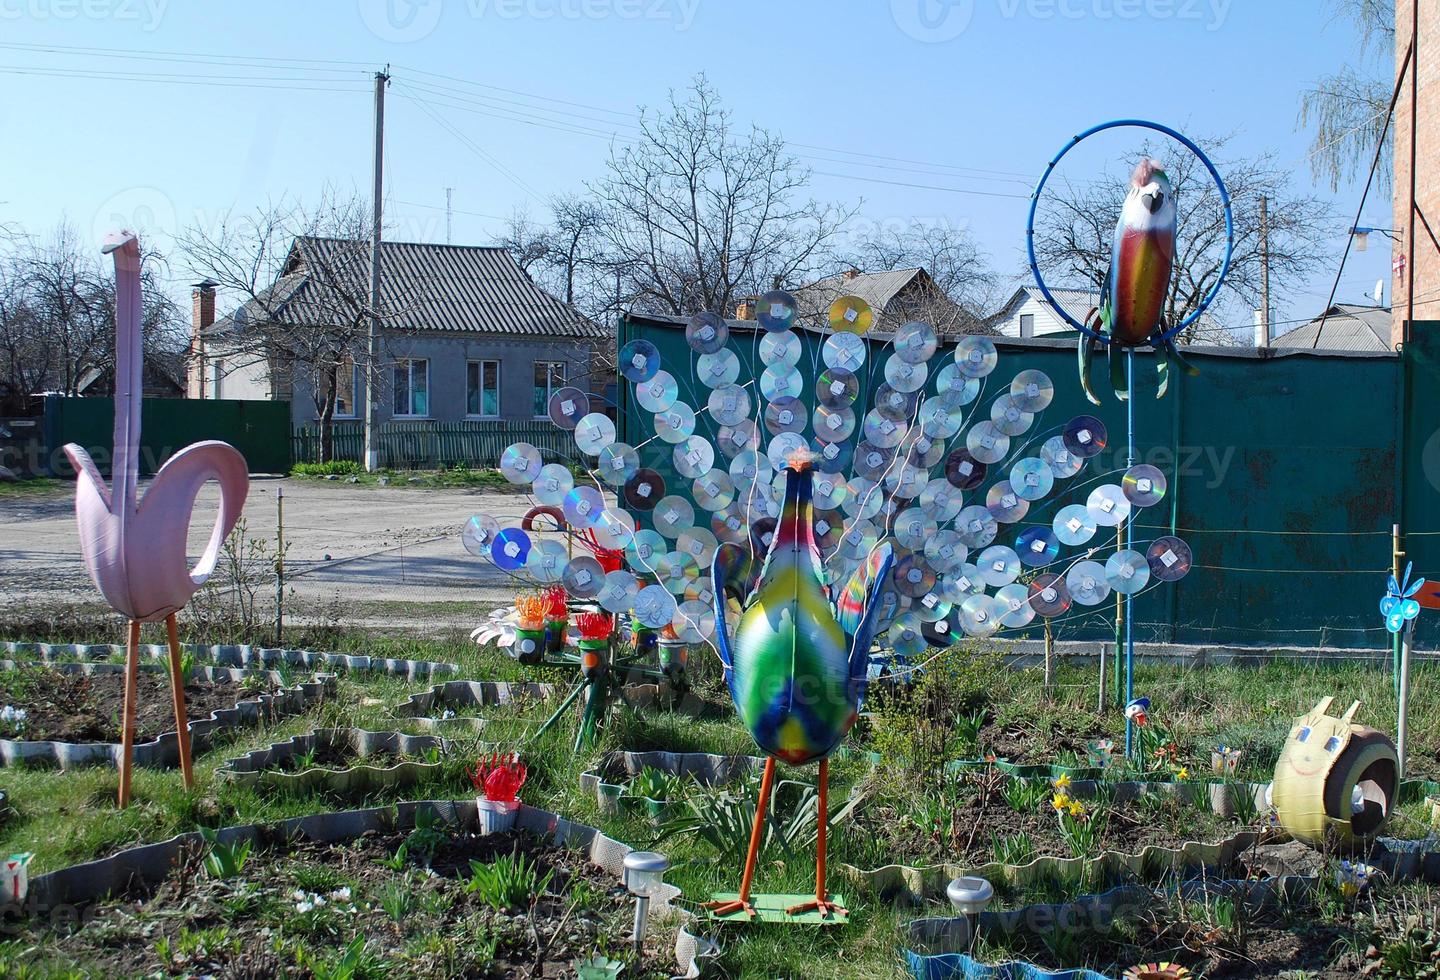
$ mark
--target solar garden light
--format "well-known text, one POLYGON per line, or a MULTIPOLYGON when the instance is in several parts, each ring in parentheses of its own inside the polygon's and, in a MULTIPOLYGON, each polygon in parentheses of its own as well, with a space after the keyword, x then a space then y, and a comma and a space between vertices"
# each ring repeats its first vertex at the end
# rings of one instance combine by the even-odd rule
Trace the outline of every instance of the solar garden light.
POLYGON ((983 878, 972 876, 962 876, 954 879, 947 885, 946 894, 955 911, 966 918, 972 943, 978 932, 978 917, 994 897, 994 889, 990 882, 983 878))
POLYGON ((632 851, 623 856, 624 883, 628 891, 636 897, 636 910, 632 937, 637 953, 641 949, 646 927, 646 919, 650 899, 658 894, 663 884, 664 873, 671 865, 670 860, 662 853, 646 851, 632 851))

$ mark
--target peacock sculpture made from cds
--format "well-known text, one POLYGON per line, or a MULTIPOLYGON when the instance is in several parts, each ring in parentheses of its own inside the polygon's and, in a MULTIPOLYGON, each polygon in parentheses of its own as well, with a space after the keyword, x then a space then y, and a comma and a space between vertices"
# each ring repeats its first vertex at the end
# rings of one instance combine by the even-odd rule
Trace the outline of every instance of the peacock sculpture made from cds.
POLYGON ((507 448, 500 469, 511 482, 529 486, 539 513, 547 513, 568 542, 476 516, 466 528, 466 546, 501 569, 599 608, 619 630, 654 630, 719 655, 738 714, 767 758, 741 889, 711 907, 714 917, 842 921, 846 911, 824 884, 827 760, 857 719, 868 682, 924 669, 926 649, 945 649, 963 637, 987 637, 1099 606, 1115 593, 1130 595, 1184 577, 1192 562, 1190 547, 1173 535, 1134 543, 1125 526, 1137 510, 1160 502, 1167 488, 1163 472, 1146 464, 1111 473, 1081 475, 1107 444, 1106 426, 1096 417, 1049 418, 1054 384, 1038 369, 1001 378, 995 344, 984 336, 966 336, 943 349, 932 326, 910 321, 882 334, 866 301, 845 296, 804 324, 793 295, 778 289, 759 297, 757 321, 730 321, 702 312, 686 324, 687 363, 663 364, 659 347, 648 339, 633 339, 619 350, 620 418, 641 419, 619 442, 616 425, 584 391, 564 387, 550 398, 549 416, 573 435, 581 476, 525 442, 507 448), (814 900, 769 908, 750 890, 777 760, 795 766, 819 762, 821 812, 814 900), (742 378, 742 354, 761 371, 742 378))

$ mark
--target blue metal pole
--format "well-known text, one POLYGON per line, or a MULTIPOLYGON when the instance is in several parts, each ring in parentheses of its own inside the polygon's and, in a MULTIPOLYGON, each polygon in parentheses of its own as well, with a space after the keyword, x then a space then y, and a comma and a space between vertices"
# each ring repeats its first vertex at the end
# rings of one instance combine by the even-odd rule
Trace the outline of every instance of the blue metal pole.
MULTIPOLYGON (((1134 380, 1134 347, 1126 348, 1126 364, 1128 397, 1127 402, 1127 468, 1135 466, 1135 403, 1137 395, 1134 380)), ((1125 662, 1125 702, 1127 706, 1134 698, 1133 672, 1134 654, 1132 596, 1128 593, 1124 596, 1125 662)), ((1126 716, 1126 758, 1133 758, 1135 750, 1133 720, 1126 716)), ((1126 520, 1124 540, 1127 550, 1132 546, 1133 532, 1133 510, 1126 520)))

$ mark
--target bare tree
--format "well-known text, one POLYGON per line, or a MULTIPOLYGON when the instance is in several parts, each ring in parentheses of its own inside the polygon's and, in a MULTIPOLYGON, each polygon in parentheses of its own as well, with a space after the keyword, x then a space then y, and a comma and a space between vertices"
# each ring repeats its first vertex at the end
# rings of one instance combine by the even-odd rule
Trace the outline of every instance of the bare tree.
MULTIPOLYGON (((1333 218, 1328 204, 1313 196, 1292 194, 1287 177, 1269 155, 1228 160, 1220 158, 1229 137, 1197 140, 1221 172, 1232 200, 1235 243, 1231 266, 1220 298, 1231 313, 1246 318, 1260 303, 1261 285, 1260 200, 1268 196, 1269 263, 1272 295, 1300 285, 1324 258, 1324 228, 1333 218)), ((1080 183, 1067 182, 1046 193, 1037 221, 1035 246, 1042 272, 1099 291, 1110 265, 1114 230, 1129 185, 1124 176, 1133 168, 1134 159, 1117 161, 1112 175, 1080 183)), ((1166 312, 1168 324, 1189 316, 1213 287, 1221 271, 1225 242, 1223 210, 1214 181, 1196 156, 1183 152, 1166 163, 1179 211, 1175 265, 1166 312)), ((1184 343, 1237 343, 1237 335, 1221 326, 1224 308, 1214 318, 1204 317, 1177 339, 1184 343)), ((1135 154, 1157 157, 1171 148, 1147 144, 1135 154)))
POLYGON ((664 110, 640 112, 640 135, 627 146, 612 148, 605 176, 590 186, 601 214, 606 268, 619 271, 624 297, 640 309, 679 315, 706 310, 727 315, 739 297, 767 289, 776 277, 787 284, 810 280, 822 260, 825 248, 854 211, 802 198, 811 174, 786 153, 782 138, 757 126, 739 134, 715 92, 702 74, 682 97, 674 92, 664 110))
POLYGON ((560 194, 548 200, 549 224, 537 224, 524 209, 513 212, 501 244, 509 250, 523 270, 544 289, 596 319, 614 306, 614 290, 608 286, 615 263, 606 255, 603 234, 604 214, 595 198, 572 194, 560 194))
POLYGON ((1395 39, 1394 0, 1332 0, 1332 8, 1359 31, 1357 50, 1358 66, 1344 65, 1335 73, 1322 77, 1302 97, 1297 126, 1314 130, 1308 157, 1314 178, 1327 180, 1332 192, 1338 190, 1340 183, 1363 173, 1384 133, 1385 139, 1377 175, 1382 190, 1390 185, 1393 141, 1385 126, 1394 83, 1392 53, 1395 39))
POLYGON ((866 273, 913 268, 923 268, 933 283, 904 313, 907 317, 928 322, 944 335, 987 332, 983 313, 996 303, 995 281, 986 256, 967 229, 945 222, 910 221, 901 225, 882 225, 859 236, 859 244, 843 254, 849 265, 866 273))
POLYGON ((320 424, 322 462, 333 458, 333 420, 345 373, 353 368, 370 381, 377 377, 381 366, 370 362, 367 341, 372 315, 392 332, 424 296, 414 295, 382 300, 380 308, 371 307, 370 290, 370 208, 357 196, 341 197, 328 191, 318 206, 308 210, 297 205, 267 205, 239 218, 228 217, 213 229, 193 227, 178 237, 192 271, 239 298, 239 306, 207 343, 230 359, 249 357, 266 364, 274 387, 281 390, 307 380, 320 424))

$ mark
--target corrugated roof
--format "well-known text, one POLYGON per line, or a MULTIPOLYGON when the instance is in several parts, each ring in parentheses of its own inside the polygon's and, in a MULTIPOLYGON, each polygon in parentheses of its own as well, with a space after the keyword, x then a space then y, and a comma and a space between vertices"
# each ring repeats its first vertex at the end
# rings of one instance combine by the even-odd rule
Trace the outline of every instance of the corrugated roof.
POLYGON ((1273 345, 1278 348, 1304 348, 1334 350, 1391 351, 1391 310, 1387 307, 1378 307, 1343 304, 1335 304, 1323 317, 1319 317, 1275 339, 1273 345))
MULTIPOLYGON (((1099 305, 1100 293, 1097 289, 1053 288, 1049 290, 1064 311, 1082 323, 1086 323, 1089 313, 1099 305)), ((1038 286, 1032 284, 1021 287, 1027 294, 1038 301, 1044 303, 1046 299, 1038 286)))
MULTIPOLYGON (((424 243, 382 242, 382 306, 385 329, 400 331, 431 331, 582 338, 606 338, 611 334, 534 283, 504 247, 436 245, 424 243)), ((271 307, 275 321, 298 323, 323 323, 348 312, 344 296, 354 292, 351 284, 369 282, 369 248, 365 242, 331 238, 303 237, 295 239, 282 277, 272 287, 265 304, 252 303, 216 326, 221 330, 271 307), (331 285, 337 280, 346 284, 342 289, 331 285)))
POLYGON ((824 278, 794 291, 802 315, 810 314, 823 315, 835 300, 848 295, 856 296, 864 300, 876 311, 885 311, 900 292, 924 272, 920 267, 873 273, 860 272, 852 276, 841 274, 824 278))

